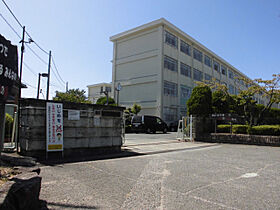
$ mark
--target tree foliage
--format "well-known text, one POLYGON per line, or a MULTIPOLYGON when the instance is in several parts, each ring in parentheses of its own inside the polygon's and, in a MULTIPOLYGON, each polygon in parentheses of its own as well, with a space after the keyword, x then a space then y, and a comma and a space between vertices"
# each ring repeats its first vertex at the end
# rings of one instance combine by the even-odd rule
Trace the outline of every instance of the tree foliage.
POLYGON ((53 100, 58 101, 66 102, 83 103, 91 103, 91 101, 89 101, 85 95, 85 90, 74 89, 70 89, 66 92, 62 92, 56 91, 56 94, 54 98, 53 96, 53 100))
POLYGON ((187 104, 188 114, 204 116, 206 116, 212 113, 212 96, 211 89, 207 86, 198 86, 193 89, 190 99, 187 102, 187 104))
POLYGON ((212 104, 213 112, 216 113, 229 113, 230 111, 230 107, 231 99, 230 95, 221 90, 217 90, 212 93, 212 104))
MULTIPOLYGON (((107 103, 107 97, 105 96, 100 97, 97 101, 96 104, 101 105, 106 105, 107 103)), ((109 97, 108 98, 108 105, 115 106, 116 106, 116 104, 113 98, 109 97)))
POLYGON ((135 103, 134 103, 131 109, 131 112, 136 115, 141 111, 142 107, 139 105, 135 103))
POLYGON ((213 90, 217 90, 213 94, 213 108, 214 112, 222 112, 226 113, 228 111, 232 113, 235 113, 241 116, 244 116, 246 121, 249 126, 255 124, 259 125, 263 121, 263 117, 267 115, 270 111, 273 103, 280 103, 280 74, 273 74, 271 80, 256 79, 252 80, 242 77, 235 78, 236 82, 244 84, 247 88, 239 90, 237 95, 229 95, 227 88, 224 84, 221 84, 214 80, 205 82, 197 82, 200 87, 208 87, 213 90), (264 106, 257 105, 257 101, 255 99, 256 96, 261 96, 264 100, 266 102, 264 106))

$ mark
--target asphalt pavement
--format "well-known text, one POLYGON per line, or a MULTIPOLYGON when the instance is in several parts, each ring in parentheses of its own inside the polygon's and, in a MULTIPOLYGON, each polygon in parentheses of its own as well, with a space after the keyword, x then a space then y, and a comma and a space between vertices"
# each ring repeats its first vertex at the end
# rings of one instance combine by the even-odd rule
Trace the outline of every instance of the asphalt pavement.
POLYGON ((136 156, 62 164, 41 166, 42 186, 40 198, 46 201, 49 209, 280 209, 280 156, 279 147, 244 145, 194 143, 190 142, 177 142, 175 133, 163 134, 127 134, 124 149, 138 151, 140 155, 136 156))

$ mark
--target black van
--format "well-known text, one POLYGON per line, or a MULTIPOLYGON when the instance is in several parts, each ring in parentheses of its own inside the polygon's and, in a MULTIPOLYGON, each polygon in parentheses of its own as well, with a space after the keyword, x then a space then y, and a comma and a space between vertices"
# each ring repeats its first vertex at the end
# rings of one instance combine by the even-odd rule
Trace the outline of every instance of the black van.
POLYGON ((160 118, 155 116, 145 115, 141 115, 137 116, 133 116, 131 123, 132 125, 132 130, 137 133, 137 132, 156 133, 156 131, 161 131, 164 133, 166 133, 168 129, 168 127, 166 123, 160 118))

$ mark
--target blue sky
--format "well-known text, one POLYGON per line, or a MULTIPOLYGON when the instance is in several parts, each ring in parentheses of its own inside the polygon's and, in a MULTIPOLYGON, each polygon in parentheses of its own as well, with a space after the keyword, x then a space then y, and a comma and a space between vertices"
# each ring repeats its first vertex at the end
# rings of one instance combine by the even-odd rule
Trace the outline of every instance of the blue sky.
MULTIPOLYGON (((54 57, 55 63, 64 82, 69 81, 69 88, 78 88, 87 90, 87 85, 103 82, 111 82, 112 76, 112 67, 113 45, 108 38, 113 35, 163 17, 201 43, 251 78, 259 78, 270 79, 272 74, 280 72, 279 62, 280 58, 280 0, 187 0, 183 1, 175 0, 143 0, 139 1, 127 0, 54 0, 43 1, 33 0, 5 0, 21 23, 26 26, 26 30, 39 45, 47 51, 51 50, 54 57)), ((23 79, 30 87, 22 92, 24 97, 36 97, 38 73, 47 72, 47 65, 39 60, 27 47, 24 56, 23 79)), ((19 39, 0 16, 0 33, 13 42, 18 45, 19 39)), ((21 36, 22 31, 4 5, 0 0, 0 12, 21 36)), ((54 96, 55 90, 64 91, 65 87, 64 83, 55 77, 53 72, 51 78, 51 96, 54 96)), ((29 47, 48 63, 48 56, 40 50, 32 43, 29 47)), ((41 82, 45 96, 46 82, 44 78, 41 82)))

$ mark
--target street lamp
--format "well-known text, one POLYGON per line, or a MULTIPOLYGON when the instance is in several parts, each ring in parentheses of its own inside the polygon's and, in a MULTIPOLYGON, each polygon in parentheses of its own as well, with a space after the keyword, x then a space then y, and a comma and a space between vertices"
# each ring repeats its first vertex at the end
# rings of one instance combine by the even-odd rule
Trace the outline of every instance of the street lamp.
POLYGON ((122 88, 121 84, 119 82, 117 86, 115 89, 117 92, 117 106, 119 106, 119 92, 122 88))
POLYGON ((42 77, 46 77, 50 76, 46 73, 41 73, 43 74, 39 73, 38 84, 37 95, 37 99, 39 99, 40 85, 40 81, 42 75, 42 77))

